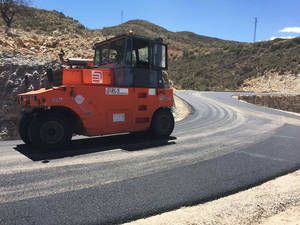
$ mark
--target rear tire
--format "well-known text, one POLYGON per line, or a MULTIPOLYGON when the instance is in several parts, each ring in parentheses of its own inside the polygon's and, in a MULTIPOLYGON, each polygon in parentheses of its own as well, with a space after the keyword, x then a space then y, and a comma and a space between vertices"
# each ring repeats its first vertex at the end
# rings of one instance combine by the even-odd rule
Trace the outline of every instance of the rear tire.
POLYGON ((72 137, 72 127, 67 117, 61 114, 53 112, 45 112, 40 114, 31 121, 29 128, 29 136, 33 146, 38 147, 49 149, 53 149, 61 147, 67 145, 70 141, 72 137))
POLYGON ((153 135, 160 138, 164 138, 170 136, 174 128, 174 119, 173 115, 170 110, 166 109, 161 109, 154 114, 151 124, 151 128, 150 129, 153 135))
POLYGON ((23 114, 20 120, 19 119, 18 127, 19 135, 23 141, 24 143, 29 145, 31 144, 31 140, 30 140, 28 131, 31 120, 32 122, 33 116, 33 115, 29 113, 23 113, 23 114))

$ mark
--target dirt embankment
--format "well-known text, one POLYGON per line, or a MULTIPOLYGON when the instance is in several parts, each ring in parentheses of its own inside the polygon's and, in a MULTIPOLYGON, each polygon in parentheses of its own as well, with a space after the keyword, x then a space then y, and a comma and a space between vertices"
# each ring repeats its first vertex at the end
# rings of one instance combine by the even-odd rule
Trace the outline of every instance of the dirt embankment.
POLYGON ((250 95, 240 95, 239 97, 238 95, 238 100, 242 100, 247 102, 250 103, 258 105, 282 110, 287 111, 295 112, 296 113, 300 113, 300 95, 250 95))
POLYGON ((189 105, 184 101, 180 98, 175 95, 174 96, 174 104, 173 113, 175 121, 177 122, 184 119, 185 118, 192 112, 192 109, 190 105, 189 105))
POLYGON ((240 89, 242 91, 248 91, 260 93, 277 93, 274 95, 263 95, 259 94, 255 95, 246 95, 238 96, 238 99, 254 104, 268 107, 277 109, 299 113, 300 111, 300 74, 294 74, 286 72, 281 74, 278 72, 267 72, 259 77, 246 80, 243 84, 240 89))

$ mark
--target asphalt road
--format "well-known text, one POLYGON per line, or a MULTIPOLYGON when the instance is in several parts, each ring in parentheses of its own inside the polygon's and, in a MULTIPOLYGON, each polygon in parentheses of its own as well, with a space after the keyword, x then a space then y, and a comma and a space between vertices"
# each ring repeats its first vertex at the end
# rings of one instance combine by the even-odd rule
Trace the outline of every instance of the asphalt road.
POLYGON ((19 141, 0 142, 0 224, 99 224, 120 223, 174 209, 207 201, 239 191, 300 168, 300 116, 243 103, 231 98, 232 93, 224 93, 180 91, 176 94, 191 104, 194 109, 193 114, 176 124, 175 130, 169 140, 152 140, 139 135, 123 135, 73 140, 69 148, 54 152, 41 153, 28 148, 19 141))

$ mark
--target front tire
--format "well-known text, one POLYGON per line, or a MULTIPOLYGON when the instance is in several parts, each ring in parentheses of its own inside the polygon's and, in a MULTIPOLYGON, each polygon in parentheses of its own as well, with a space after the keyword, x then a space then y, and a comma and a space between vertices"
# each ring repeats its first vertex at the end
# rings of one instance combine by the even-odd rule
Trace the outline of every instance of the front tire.
POLYGON ((23 141, 24 143, 29 145, 31 144, 31 140, 30 140, 28 131, 31 120, 32 122, 33 116, 33 115, 29 113, 23 113, 23 114, 20 120, 19 119, 18 127, 19 135, 23 141))
POLYGON ((172 132, 174 128, 174 119, 173 115, 170 110, 166 109, 161 109, 154 114, 151 124, 151 131, 154 135, 155 136, 161 138, 165 138, 169 136, 172 132))
POLYGON ((40 148, 53 149, 67 145, 70 141, 72 137, 72 128, 68 118, 61 114, 53 112, 44 112, 39 115, 32 120, 29 129, 29 137, 32 142, 33 146, 40 148))

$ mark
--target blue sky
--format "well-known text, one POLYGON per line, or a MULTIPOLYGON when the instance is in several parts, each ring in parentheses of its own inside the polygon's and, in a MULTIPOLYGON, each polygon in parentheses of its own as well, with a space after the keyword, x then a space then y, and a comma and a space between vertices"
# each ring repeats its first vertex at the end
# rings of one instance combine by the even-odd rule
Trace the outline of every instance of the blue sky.
POLYGON ((258 17, 256 40, 269 40, 275 37, 291 37, 300 36, 300 0, 197 0, 126 0, 116 0, 112 1, 90 0, 34 0, 31 6, 51 10, 56 10, 76 19, 88 28, 95 29, 121 24, 121 11, 123 11, 123 22, 134 19, 140 19, 147 20, 163 27, 171 31, 190 31, 202 35, 229 40, 248 42, 253 42, 254 22, 254 18, 258 17))

